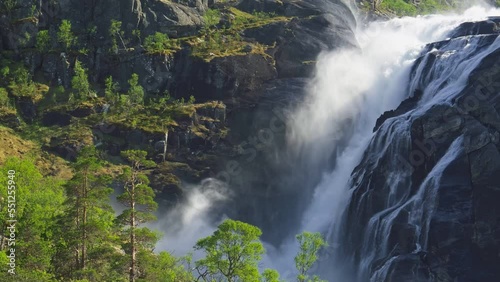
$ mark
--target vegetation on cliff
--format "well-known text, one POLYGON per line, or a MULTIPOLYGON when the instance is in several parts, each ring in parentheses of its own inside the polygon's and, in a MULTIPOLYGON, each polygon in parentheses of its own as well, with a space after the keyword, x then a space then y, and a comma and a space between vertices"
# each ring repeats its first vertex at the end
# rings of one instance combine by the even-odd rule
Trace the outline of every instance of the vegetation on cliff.
MULTIPOLYGON (((26 0, 9 0, 0 3, 0 30, 9 34, 0 45, 0 143, 4 149, 0 153, 0 181, 17 186, 15 205, 9 202, 10 191, 0 190, 0 216, 2 243, 0 247, 0 281, 207 281, 215 277, 229 281, 281 281, 276 271, 268 269, 261 272, 257 267, 265 251, 260 240, 261 231, 256 227, 241 222, 229 220, 222 223, 213 235, 199 241, 194 250, 205 253, 204 258, 193 262, 190 257, 178 258, 167 252, 155 252, 155 246, 162 234, 144 227, 144 223, 152 221, 157 207, 156 196, 168 189, 180 186, 179 177, 173 173, 180 170, 197 178, 206 177, 212 163, 211 151, 217 142, 226 137, 228 130, 225 126, 226 104, 202 97, 199 102, 189 93, 172 97, 166 86, 149 87, 151 77, 133 71, 124 75, 111 69, 117 64, 134 56, 153 61, 187 54, 197 62, 208 63, 217 58, 256 55, 274 69, 274 59, 270 54, 276 43, 263 43, 244 35, 247 30, 287 23, 299 17, 260 11, 244 11, 226 2, 198 11, 203 22, 187 32, 159 28, 153 31, 135 26, 126 18, 81 19, 69 9, 61 13, 58 1, 32 3, 26 0), (113 191, 124 192, 115 198, 125 209, 110 207, 113 191), (13 206, 16 210, 14 229, 8 215, 13 206), (15 228, 15 246, 9 246, 8 237, 15 228), (9 264, 15 260, 15 275, 9 274, 9 264), (17 258, 9 257, 12 247, 17 258), (245 258, 235 265, 234 258, 245 258), (106 20, 106 26, 96 23, 106 20)), ((302 268, 298 281, 306 281, 306 269, 302 268)), ((315 254, 300 257, 315 260, 315 254)))
MULTIPOLYGON (((74 173, 70 180, 44 175, 33 163, 33 159, 10 157, 0 167, 0 180, 16 187, 15 194, 1 190, 0 220, 4 226, 1 255, 0 280, 5 281, 168 281, 174 282, 187 281, 262 281, 275 282, 280 281, 277 271, 267 269, 261 273, 257 267, 265 250, 259 238, 262 233, 257 227, 242 222, 231 220, 224 221, 212 235, 199 240, 194 249, 203 252, 204 256, 193 263, 191 257, 177 258, 166 252, 154 253, 155 245, 162 234, 139 225, 154 219, 153 212, 157 206, 147 175, 155 163, 145 159, 146 151, 127 151, 122 153, 129 163, 118 167, 111 175, 108 162, 103 162, 99 152, 90 146, 81 150, 76 161, 72 165, 74 173), (124 204, 125 208, 117 217, 111 206, 110 195, 113 191, 112 185, 113 173, 125 192, 117 197, 118 201, 124 204), (15 264, 14 274, 8 272, 11 263, 15 264), (14 194, 15 202, 9 201, 14 194), (9 235, 11 231, 15 236, 9 235)), ((326 245, 320 234, 307 232, 297 236, 301 250, 297 255, 296 262, 299 273, 297 281, 320 281, 316 277, 311 280, 307 275, 309 269, 316 260, 319 249, 326 245)))
MULTIPOLYGON (((454 0, 421 0, 417 1, 413 0, 364 0, 360 2, 363 9, 372 11, 373 12, 391 16, 411 16, 429 14, 459 8, 463 6, 463 4, 470 5, 470 1, 454 0)), ((496 2, 491 4, 499 4, 500 2, 495 0, 496 2)))

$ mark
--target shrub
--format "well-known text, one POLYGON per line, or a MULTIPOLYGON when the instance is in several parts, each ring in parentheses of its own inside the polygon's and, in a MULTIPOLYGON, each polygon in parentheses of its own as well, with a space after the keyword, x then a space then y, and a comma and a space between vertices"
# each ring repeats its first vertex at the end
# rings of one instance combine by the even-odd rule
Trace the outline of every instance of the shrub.
POLYGON ((179 48, 178 44, 173 40, 169 39, 169 38, 166 34, 158 32, 157 32, 153 35, 151 35, 145 38, 144 47, 148 53, 167 53, 171 50, 174 50, 179 48))
POLYGON ((73 33, 71 29, 72 29, 71 22, 67 20, 62 20, 60 27, 59 25, 59 30, 57 33, 57 38, 59 43, 61 43, 62 47, 66 50, 70 49, 75 42, 76 38, 73 33))
POLYGON ((144 89, 139 84, 139 77, 138 75, 134 73, 128 81, 130 87, 127 94, 131 103, 136 104, 141 104, 141 106, 144 102, 144 89))
POLYGON ((9 105, 9 99, 7 90, 4 88, 0 88, 0 107, 8 107, 9 105))
POLYGON ((37 50, 41 53, 48 51, 50 49, 51 41, 50 35, 48 30, 42 30, 38 32, 36 38, 36 44, 35 46, 37 50))
POLYGON ((95 94, 91 89, 90 84, 88 80, 87 70, 84 68, 78 60, 76 60, 74 70, 75 74, 72 79, 71 82, 72 89, 74 90, 77 99, 81 99, 84 100, 88 98, 96 96, 95 95, 95 94))
POLYGON ((217 25, 220 21, 221 15, 219 11, 214 9, 208 9, 204 15, 203 18, 204 22, 206 26, 211 27, 217 25))
POLYGON ((121 38, 122 37, 124 33, 121 29, 122 25, 122 22, 120 21, 115 20, 111 20, 111 24, 109 30, 109 34, 111 38, 111 52, 116 54, 117 52, 118 54, 118 42, 117 38, 119 37, 121 38))

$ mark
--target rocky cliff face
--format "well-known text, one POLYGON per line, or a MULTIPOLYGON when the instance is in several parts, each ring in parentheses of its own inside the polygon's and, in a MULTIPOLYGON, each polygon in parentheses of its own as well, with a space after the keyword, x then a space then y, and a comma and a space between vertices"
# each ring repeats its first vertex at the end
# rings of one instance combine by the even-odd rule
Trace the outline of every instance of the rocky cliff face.
POLYGON ((498 39, 498 17, 487 21, 463 24, 454 31, 446 41, 430 44, 413 68, 408 91, 410 97, 395 110, 386 113, 378 120, 375 135, 361 162, 353 173, 352 186, 352 197, 345 215, 342 235, 345 245, 341 247, 346 254, 354 254, 352 263, 356 281, 497 281, 500 274, 498 267, 500 246, 499 210, 496 200, 500 195, 500 87, 499 83, 500 47, 498 39))
MULTIPOLYGON (((194 112, 175 120, 176 124, 169 134, 167 159, 171 164, 163 166, 152 174, 153 184, 162 197, 168 199, 179 190, 180 181, 195 182, 211 176, 235 183, 235 205, 242 207, 235 217, 273 229, 283 226, 279 233, 286 234, 288 212, 295 211, 301 196, 287 192, 287 209, 275 216, 266 216, 274 202, 268 199, 270 191, 275 200, 282 195, 284 184, 273 181, 273 171, 283 170, 279 161, 268 154, 271 150, 283 148, 285 119, 282 112, 294 101, 298 101, 314 68, 319 52, 357 45, 352 31, 356 24, 351 10, 340 0, 303 1, 251 0, 226 1, 204 0, 192 0, 70 1, 40 1, 16 0, 14 6, 0 11, 0 50, 3 58, 25 63, 35 80, 45 83, 52 89, 62 85, 69 90, 76 58, 87 68, 91 82, 101 91, 106 77, 111 76, 126 90, 127 81, 133 73, 138 74, 147 97, 155 97, 168 91, 173 98, 189 100, 190 95, 206 105, 196 105, 194 112), (263 24, 256 24, 238 32, 247 45, 237 54, 204 58, 194 56, 190 45, 183 42, 178 50, 164 54, 149 54, 140 46, 144 38, 156 32, 166 33, 170 38, 186 40, 199 35, 204 25, 203 16, 208 8, 226 10, 232 7, 248 13, 261 12, 271 13, 284 19, 263 24), (55 39, 48 43, 50 52, 39 52, 35 47, 37 32, 46 29, 53 40, 63 19, 71 21, 73 33, 78 36, 77 50, 62 51, 55 39), (118 51, 111 52, 111 40, 109 32, 111 20, 121 21, 122 38, 118 38, 118 51), (270 46, 263 51, 255 52, 251 44, 270 46), (274 138, 268 139, 271 128, 274 138), (232 167, 235 161, 238 165, 236 171, 232 167), (264 208, 258 207, 265 200, 264 208)), ((146 130, 128 121, 108 124, 101 119, 90 123, 82 122, 107 111, 106 105, 100 102, 95 105, 82 105, 73 110, 63 105, 53 107, 30 101, 17 101, 18 119, 29 124, 40 124, 45 127, 58 128, 64 133, 45 138, 44 148, 63 157, 72 156, 83 145, 97 145, 113 159, 123 150, 140 147, 149 151, 151 157, 157 159, 165 134, 156 130, 146 130)), ((223 28, 232 17, 230 13, 224 13, 218 27, 223 28)), ((16 118, 15 114, 5 118, 5 124, 10 125, 16 118)), ((299 180, 295 190, 300 191, 299 180)))

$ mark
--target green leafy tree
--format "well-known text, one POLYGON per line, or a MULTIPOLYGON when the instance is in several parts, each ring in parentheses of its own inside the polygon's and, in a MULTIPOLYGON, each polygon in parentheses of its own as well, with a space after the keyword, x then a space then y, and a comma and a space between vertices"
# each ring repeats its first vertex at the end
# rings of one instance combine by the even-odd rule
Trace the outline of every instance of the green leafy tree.
POLYGON ((100 172, 103 165, 94 147, 86 147, 81 150, 74 166, 75 174, 66 186, 67 197, 65 214, 61 220, 61 240, 59 255, 55 261, 59 260, 59 272, 66 278, 82 278, 87 276, 91 269, 102 269, 99 260, 95 259, 96 255, 101 256, 110 251, 109 244, 113 225, 114 213, 109 203, 110 195, 114 190, 110 188, 111 177, 100 172), (74 262, 68 265, 67 261, 74 262))
POLYGON ((38 32, 36 38, 36 44, 35 46, 37 50, 41 53, 47 52, 50 48, 51 44, 51 39, 48 30, 42 30, 38 32))
MULTIPOLYGON (((31 159, 8 158, 0 168, 0 181, 16 188, 12 189, 0 189, 0 221, 2 238, 9 238, 10 231, 6 227, 15 227, 16 241, 1 240, 0 249, 4 250, 14 248, 16 259, 16 275, 14 280, 6 279, 2 275, 7 273, 6 264, 0 265, 0 281, 50 281, 52 276, 48 273, 51 269, 51 258, 55 255, 54 240, 54 231, 57 226, 56 218, 62 214, 64 198, 63 181, 51 177, 43 176, 31 159), (17 222, 8 222, 14 218, 17 222), (7 173, 11 171, 16 173, 7 173)), ((1 256, 5 259, 5 252, 1 252, 1 256)))
POLYGON ((197 242, 195 249, 204 251, 206 257, 195 262, 195 264, 198 275, 198 281, 226 281, 230 282, 243 281, 259 281, 260 279, 258 264, 265 250, 259 238, 262 233, 260 229, 249 224, 233 220, 227 220, 218 226, 218 228, 212 235, 202 239, 197 242))
POLYGON ((158 235, 153 233, 146 228, 139 228, 140 224, 156 219, 153 213, 157 208, 157 204, 154 200, 154 192, 149 185, 149 180, 144 171, 157 165, 152 161, 146 159, 147 152, 136 150, 129 150, 122 152, 122 157, 128 162, 130 166, 125 168, 120 178, 124 188, 124 193, 117 198, 126 208, 117 219, 120 225, 124 227, 125 234, 128 236, 127 241, 129 260, 129 282, 137 281, 138 277, 138 267, 137 256, 139 251, 149 248, 152 248, 158 239, 158 235))
POLYGON ((134 73, 128 81, 130 87, 127 93, 131 103, 136 104, 140 104, 140 105, 144 104, 144 89, 139 84, 139 77, 138 75, 134 73))
POLYGON ((262 276, 261 280, 264 282, 281 282, 279 273, 275 270, 271 269, 265 269, 263 273, 262 272, 262 276))
POLYGON ((105 97, 108 102, 116 106, 119 102, 120 95, 118 92, 119 86, 118 82, 114 82, 112 77, 110 75, 109 77, 105 79, 105 97))
POLYGON ((208 9, 204 15, 203 18, 204 22, 207 27, 212 27, 216 25, 220 22, 221 15, 220 11, 219 11, 215 9, 208 9))
POLYGON ((111 20, 110 28, 109 29, 109 33, 111 40, 111 52, 115 54, 117 54, 119 50, 118 45, 118 39, 120 39, 125 49, 125 44, 123 41, 123 37, 124 33, 121 28, 122 28, 122 22, 117 20, 111 20))
POLYGON ((144 42, 144 47, 148 53, 164 53, 169 50, 174 49, 177 47, 177 46, 174 41, 170 40, 167 34, 157 32, 154 34, 146 37, 145 41, 144 42))
POLYGON ((78 99, 85 100, 92 97, 95 97, 95 93, 91 89, 88 79, 87 71, 78 60, 76 60, 74 68, 75 75, 73 77, 71 81, 71 86, 75 94, 78 99))
POLYGON ((140 270, 140 276, 137 281, 144 282, 190 282, 194 281, 192 273, 189 272, 183 264, 183 259, 176 258, 167 252, 161 252, 158 254, 148 251, 141 250, 138 254, 138 266, 140 270))
POLYGON ((68 20, 62 20, 61 25, 60 23, 59 29, 57 33, 57 37, 58 41, 62 46, 64 50, 68 50, 72 47, 76 40, 76 38, 72 31, 72 26, 70 21, 68 20))
POLYGON ((296 236, 300 247, 300 251, 295 258, 295 264, 298 271, 297 281, 300 282, 318 281, 322 281, 316 275, 311 279, 307 273, 318 258, 317 254, 321 248, 327 246, 327 244, 320 233, 304 232, 296 236))
POLYGON ((32 80, 31 75, 28 70, 23 67, 18 67, 13 71, 12 76, 13 77, 10 82, 9 87, 13 95, 19 97, 34 97, 36 94, 36 85, 32 80))

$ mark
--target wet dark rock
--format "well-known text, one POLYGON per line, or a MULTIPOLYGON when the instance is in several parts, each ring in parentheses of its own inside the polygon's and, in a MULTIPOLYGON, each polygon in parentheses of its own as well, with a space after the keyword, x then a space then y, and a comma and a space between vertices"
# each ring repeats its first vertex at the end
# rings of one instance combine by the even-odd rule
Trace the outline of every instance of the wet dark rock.
MULTIPOLYGON (((276 78, 277 74, 274 66, 272 60, 263 55, 257 54, 250 54, 243 56, 231 56, 220 58, 216 58, 208 62, 196 58, 186 57, 179 59, 187 63, 179 64, 174 65, 174 73, 172 89, 174 96, 187 98, 193 94, 199 101, 214 100, 223 100, 231 98, 236 98, 239 94, 258 89, 266 81, 276 78)), ((180 56, 188 56, 188 54, 183 54, 180 56)))
POLYGON ((21 121, 17 115, 15 111, 11 111, 13 112, 4 112, 0 113, 0 124, 15 129, 19 128, 21 125, 21 121))
MULTIPOLYGON (((360 164, 353 172, 353 193, 345 220, 346 249, 359 262, 366 253, 361 250, 369 222, 387 208, 392 207, 396 210, 390 222, 386 251, 378 250, 367 275, 374 281, 480 281, 495 282, 500 276, 498 253, 500 249, 500 208, 495 203, 500 197, 500 98, 500 84, 496 83, 499 79, 500 51, 495 51, 484 58, 468 78, 467 85, 450 104, 444 103, 429 106, 424 113, 411 115, 422 98, 421 93, 414 93, 395 110, 384 113, 377 121, 374 140, 367 150, 360 164), (377 152, 377 140, 391 133, 391 126, 397 121, 408 122, 408 132, 399 132, 391 139, 389 151, 377 152), (442 174, 435 185, 427 182, 450 147, 456 140, 461 140, 460 150, 442 168, 442 174), (403 199, 404 204, 414 197, 423 197, 415 194, 423 187, 432 187, 425 201, 417 207, 409 205, 389 203, 391 199, 403 199), (428 226, 423 222, 417 222, 418 228, 411 224, 406 213, 413 208, 429 216, 428 226), (425 238, 426 245, 416 245, 425 238)), ((487 48, 495 41, 497 31, 490 21, 460 25, 451 37, 479 34, 478 48, 487 48)), ((417 81, 418 87, 425 85, 440 75, 431 68, 440 53, 440 48, 452 41, 448 40, 430 45, 438 50, 426 60, 418 59, 412 71, 422 70, 426 81, 417 81)), ((379 221, 390 220, 382 215, 379 221)), ((373 240, 386 240, 381 237, 373 237, 373 240)))
POLYGON ((43 126, 54 126, 52 125, 66 126, 70 124, 71 122, 71 115, 67 114, 68 113, 54 112, 48 112, 43 115, 42 122, 43 126))
POLYGON ((334 49, 342 47, 353 47, 357 45, 354 39, 352 31, 346 21, 337 15, 327 14, 322 14, 309 19, 294 19, 285 27, 278 39, 278 46, 274 54, 276 62, 276 68, 280 77, 305 77, 310 76, 313 72, 317 56, 320 52, 334 49))
POLYGON ((405 100, 394 110, 387 111, 385 112, 377 119, 376 124, 373 130, 373 132, 377 131, 380 127, 387 119, 403 114, 416 107, 416 106, 422 95, 422 91, 417 89, 412 96, 405 100))
POLYGON ((24 121, 31 123, 37 118, 38 114, 38 110, 36 102, 31 99, 32 98, 25 97, 21 97, 17 99, 16 103, 19 110, 19 112, 24 121))
POLYGON ((78 118, 86 117, 92 114, 96 113, 96 112, 94 107, 89 105, 82 105, 78 107, 70 112, 71 115, 75 117, 80 117, 78 118))
POLYGON ((286 22, 277 22, 273 23, 259 27, 246 29, 244 32, 244 37, 252 38, 258 42, 267 45, 271 46, 277 42, 279 37, 283 36, 284 30, 287 24, 286 22))
POLYGON ((491 34, 500 33, 500 17, 490 17, 488 21, 474 22, 469 22, 461 24, 451 35, 451 38, 463 36, 474 35, 478 35, 491 34))
POLYGON ((271 0, 240 0, 236 7, 241 10, 249 12, 258 11, 272 13, 280 14, 284 13, 285 7, 286 4, 283 2, 287 2, 289 1, 271 0))

